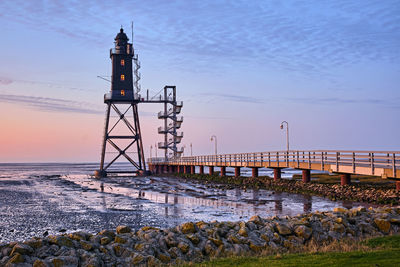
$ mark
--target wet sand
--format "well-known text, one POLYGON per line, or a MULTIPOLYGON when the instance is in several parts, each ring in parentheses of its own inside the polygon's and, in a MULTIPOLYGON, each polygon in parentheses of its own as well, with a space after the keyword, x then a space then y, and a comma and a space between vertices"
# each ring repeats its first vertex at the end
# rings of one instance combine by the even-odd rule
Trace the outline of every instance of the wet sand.
POLYGON ((127 225, 136 230, 144 226, 152 226, 164 228, 175 226, 187 221, 232 221, 247 220, 254 215, 265 217, 276 215, 294 215, 305 212, 330 210, 338 206, 350 207, 363 205, 367 207, 372 205, 349 202, 335 202, 321 197, 307 196, 299 194, 277 193, 266 190, 247 190, 237 189, 227 190, 221 185, 202 184, 194 181, 168 177, 117 177, 98 180, 91 177, 88 173, 92 166, 55 166, 26 167, 16 166, 10 168, 0 167, 0 242, 19 241, 35 236, 41 236, 81 230, 88 232, 95 233, 103 229, 114 229, 119 225, 127 225))

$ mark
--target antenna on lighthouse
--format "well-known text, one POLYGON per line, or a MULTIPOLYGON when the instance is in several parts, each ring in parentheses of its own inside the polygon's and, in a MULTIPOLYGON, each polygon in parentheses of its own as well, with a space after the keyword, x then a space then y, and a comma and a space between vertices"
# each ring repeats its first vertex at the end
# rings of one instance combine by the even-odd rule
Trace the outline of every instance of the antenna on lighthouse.
POLYGON ((133 44, 133 21, 131 21, 131 39, 132 37, 131 41, 133 44))

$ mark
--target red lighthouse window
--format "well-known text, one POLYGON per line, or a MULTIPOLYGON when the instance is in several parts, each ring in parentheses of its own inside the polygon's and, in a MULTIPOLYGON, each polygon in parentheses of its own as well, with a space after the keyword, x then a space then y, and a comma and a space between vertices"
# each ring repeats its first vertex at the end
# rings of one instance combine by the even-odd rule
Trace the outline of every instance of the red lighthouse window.
POLYGON ((125 75, 122 74, 120 78, 121 81, 124 81, 125 79, 125 75))
POLYGON ((120 62, 121 66, 125 66, 125 60, 123 59, 122 58, 120 62))

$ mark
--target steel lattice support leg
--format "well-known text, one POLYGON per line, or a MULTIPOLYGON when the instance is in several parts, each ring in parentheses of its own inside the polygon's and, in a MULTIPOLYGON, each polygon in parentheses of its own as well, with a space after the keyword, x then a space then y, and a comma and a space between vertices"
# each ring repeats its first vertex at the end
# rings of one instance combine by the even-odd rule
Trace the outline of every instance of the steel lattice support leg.
POLYGON ((111 102, 107 102, 107 109, 105 121, 104 134, 100 165, 100 169, 95 172, 95 177, 107 177, 107 169, 118 159, 122 156, 131 163, 134 168, 132 171, 121 171, 124 172, 130 172, 140 174, 142 174, 146 169, 142 143, 137 105, 132 103, 123 114, 116 105, 111 102), (119 123, 124 123, 131 134, 125 135, 112 134, 114 129, 119 123), (107 145, 109 145, 115 149, 118 153, 105 167, 105 156, 107 152, 107 145), (110 117, 111 107, 116 112, 120 119, 110 129, 110 117), (136 142, 137 152, 137 162, 128 155, 128 149, 136 142), (123 149, 113 140, 122 140, 120 139, 129 140, 128 144, 123 149), (133 111, 133 125, 125 116, 131 107, 133 111))

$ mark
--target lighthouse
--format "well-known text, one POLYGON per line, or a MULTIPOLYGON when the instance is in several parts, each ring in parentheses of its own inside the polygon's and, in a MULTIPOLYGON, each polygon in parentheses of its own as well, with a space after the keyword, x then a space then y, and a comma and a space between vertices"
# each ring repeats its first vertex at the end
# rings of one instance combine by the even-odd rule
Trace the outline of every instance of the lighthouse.
POLYGON ((141 174, 145 172, 146 168, 141 135, 137 104, 141 101, 136 91, 134 93, 133 66, 137 68, 138 64, 133 64, 133 61, 137 61, 137 55, 135 55, 133 46, 122 28, 114 39, 115 46, 110 51, 110 57, 112 64, 112 69, 111 88, 110 92, 104 95, 104 102, 107 106, 101 154, 100 168, 95 171, 95 176, 101 178, 113 173, 118 174, 122 173, 135 174, 141 174), (125 159, 125 163, 128 163, 128 168, 125 164, 122 168, 116 164, 120 159, 125 159), (116 119, 112 123, 110 119, 116 119))
POLYGON ((110 96, 110 100, 114 102, 130 102, 134 100, 133 83, 133 77, 132 62, 134 55, 134 50, 132 44, 128 43, 129 39, 121 27, 119 34, 118 32, 115 38, 115 47, 110 50, 110 56, 112 63, 112 72, 111 91, 111 95, 106 95, 107 97, 110 96))

